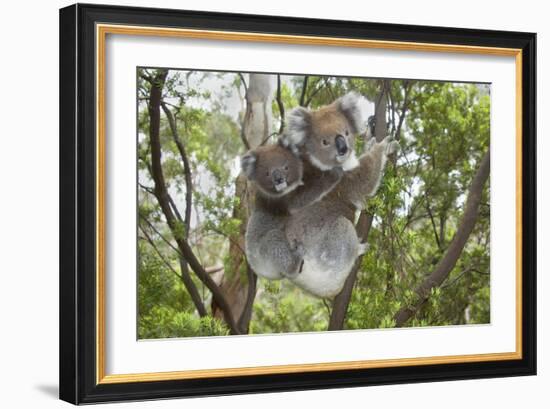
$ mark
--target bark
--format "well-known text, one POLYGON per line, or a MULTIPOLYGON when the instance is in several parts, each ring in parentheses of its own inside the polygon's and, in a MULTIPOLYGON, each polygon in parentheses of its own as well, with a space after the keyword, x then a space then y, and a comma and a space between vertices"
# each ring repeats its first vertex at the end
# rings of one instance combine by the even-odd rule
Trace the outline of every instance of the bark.
POLYGON ((488 151, 481 161, 478 169, 470 187, 463 216, 458 228, 445 254, 436 266, 433 272, 419 285, 415 291, 418 296, 418 301, 412 305, 403 308, 394 316, 397 328, 403 326, 416 312, 428 298, 432 289, 441 285, 451 272, 455 266, 466 244, 468 239, 474 228, 478 217, 479 209, 484 185, 489 176, 490 170, 490 154, 488 151))
POLYGON ((168 71, 166 70, 159 70, 156 76, 152 79, 151 93, 148 108, 150 120, 149 125, 149 132, 151 147, 151 170, 154 183, 154 194, 157 200, 169 227, 173 235, 179 250, 191 268, 207 288, 211 291, 213 298, 220 307, 223 312, 224 319, 229 327, 232 334, 240 334, 238 327, 228 303, 220 289, 209 275, 196 257, 189 244, 182 235, 178 233, 178 221, 170 204, 170 197, 167 190, 161 163, 162 154, 160 140, 160 114, 162 95, 162 91, 168 71))
MULTIPOLYGON (((347 279, 341 292, 333 300, 333 305, 328 327, 329 331, 339 330, 343 329, 345 318, 351 297, 353 288, 357 279, 357 275, 361 265, 362 257, 358 257, 347 279)), ((386 135, 386 111, 387 95, 385 85, 383 81, 383 87, 375 107, 375 121, 376 119, 375 134, 376 140, 380 141, 384 139, 386 135)), ((363 243, 367 242, 369 232, 372 224, 373 216, 362 210, 356 228, 357 234, 363 243)))

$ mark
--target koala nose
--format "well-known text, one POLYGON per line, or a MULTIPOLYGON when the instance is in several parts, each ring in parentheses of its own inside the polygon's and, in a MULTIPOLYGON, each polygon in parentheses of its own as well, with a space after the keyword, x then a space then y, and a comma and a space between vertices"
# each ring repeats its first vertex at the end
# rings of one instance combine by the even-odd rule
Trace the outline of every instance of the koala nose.
POLYGON ((348 149, 347 143, 345 138, 341 135, 337 135, 335 139, 335 143, 338 155, 343 155, 347 153, 348 149))
POLYGON ((275 184, 279 184, 284 182, 285 180, 285 178, 281 170, 275 169, 272 173, 272 179, 275 184))

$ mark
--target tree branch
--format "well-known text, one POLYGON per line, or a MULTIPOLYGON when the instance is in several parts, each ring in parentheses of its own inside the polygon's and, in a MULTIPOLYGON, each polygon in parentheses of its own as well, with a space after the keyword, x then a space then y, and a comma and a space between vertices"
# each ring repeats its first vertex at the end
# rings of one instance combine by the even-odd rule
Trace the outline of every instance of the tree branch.
POLYGON ((328 84, 329 77, 328 77, 324 79, 323 83, 319 86, 317 86, 321 81, 316 82, 316 87, 313 91, 309 96, 306 102, 305 103, 305 107, 308 107, 311 103, 315 95, 322 90, 324 86, 325 88, 328 84))
POLYGON ((425 207, 428 213, 429 217, 430 218, 433 231, 437 246, 439 250, 443 250, 442 247, 439 236, 437 232, 437 228, 435 222, 430 206, 427 200, 425 202, 425 207))
POLYGON ((175 246, 161 233, 158 230, 147 218, 141 215, 140 214, 141 219, 146 222, 149 227, 152 230, 170 247, 181 257, 183 257, 183 256, 179 249, 175 246))
POLYGON ((280 74, 277 74, 277 89, 276 98, 280 113, 280 119, 281 121, 279 130, 279 134, 282 134, 284 128, 285 122, 285 112, 283 103, 281 97, 281 81, 280 74))
MULTIPOLYGON (((193 190, 190 164, 188 158, 185 147, 179 137, 175 117, 167 106, 165 102, 161 100, 161 106, 168 120, 172 135, 177 147, 184 166, 184 175, 186 186, 186 204, 184 222, 186 238, 190 229, 190 225, 192 205, 192 192, 193 190)), ((175 209, 175 207, 173 200, 172 204, 175 209)))
POLYGON ((399 116, 399 120, 394 136, 396 140, 400 140, 401 136, 401 131, 408 108, 410 92, 412 88, 413 82, 411 81, 405 81, 404 85, 405 87, 404 94, 404 98, 401 113, 399 116))
POLYGON ((456 264, 476 223, 483 189, 485 183, 488 178, 490 170, 490 154, 488 151, 481 161, 479 167, 470 187, 464 213, 460 224, 451 242, 445 255, 439 262, 432 273, 417 287, 416 292, 419 298, 415 305, 403 307, 395 316, 396 327, 401 327, 413 316, 419 308, 428 298, 432 289, 441 285, 448 276, 456 264))
POLYGON ((245 334, 249 332, 249 326, 252 314, 253 309, 253 305, 256 294, 257 282, 257 277, 256 275, 248 263, 246 262, 247 273, 248 283, 247 292, 247 296, 243 310, 239 319, 238 324, 240 331, 245 334))
POLYGON ((309 76, 305 74, 304 78, 301 93, 299 101, 299 105, 303 107, 304 107, 306 93, 307 91, 309 76))
MULTIPOLYGON (((178 220, 184 224, 184 238, 187 240, 189 236, 191 218, 192 204, 192 193, 193 189, 190 165, 185 147, 179 137, 175 116, 168 107, 166 102, 161 99, 161 106, 167 118, 174 142, 176 143, 183 164, 186 189, 186 196, 185 215, 183 220, 172 197, 168 195, 170 204, 178 220)), ((189 275, 189 267, 187 262, 183 257, 179 257, 180 265, 183 275, 189 275)))
POLYGON ((243 85, 245 92, 245 96, 248 91, 248 88, 244 77, 242 73, 240 71, 238 74, 243 85))

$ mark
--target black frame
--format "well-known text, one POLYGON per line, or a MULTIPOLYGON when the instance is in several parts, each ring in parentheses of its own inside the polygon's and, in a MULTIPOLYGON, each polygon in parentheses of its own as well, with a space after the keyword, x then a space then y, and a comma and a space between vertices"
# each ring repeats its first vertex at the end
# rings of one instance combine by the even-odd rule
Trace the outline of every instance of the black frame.
POLYGON ((528 33, 311 19, 159 9, 76 4, 60 10, 60 356, 60 399, 76 404, 114 401, 297 390, 526 375, 536 375, 536 61, 536 34, 528 33), (522 300, 523 328, 522 359, 517 360, 298 373, 210 378, 205 379, 109 384, 96 384, 96 257, 95 206, 96 144, 95 129, 95 24, 99 22, 148 26, 197 28, 202 29, 365 39, 511 48, 523 50, 522 126, 523 130, 523 181, 522 247, 523 287, 522 300))

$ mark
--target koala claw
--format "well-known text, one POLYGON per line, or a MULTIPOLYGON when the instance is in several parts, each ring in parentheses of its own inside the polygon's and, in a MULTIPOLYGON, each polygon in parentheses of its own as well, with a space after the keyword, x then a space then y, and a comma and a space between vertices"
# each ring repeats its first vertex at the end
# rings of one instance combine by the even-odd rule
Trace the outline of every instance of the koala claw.
POLYGON ((303 271, 304 261, 302 258, 298 263, 296 263, 294 267, 289 271, 283 272, 283 276, 289 279, 293 279, 295 278, 303 271))

